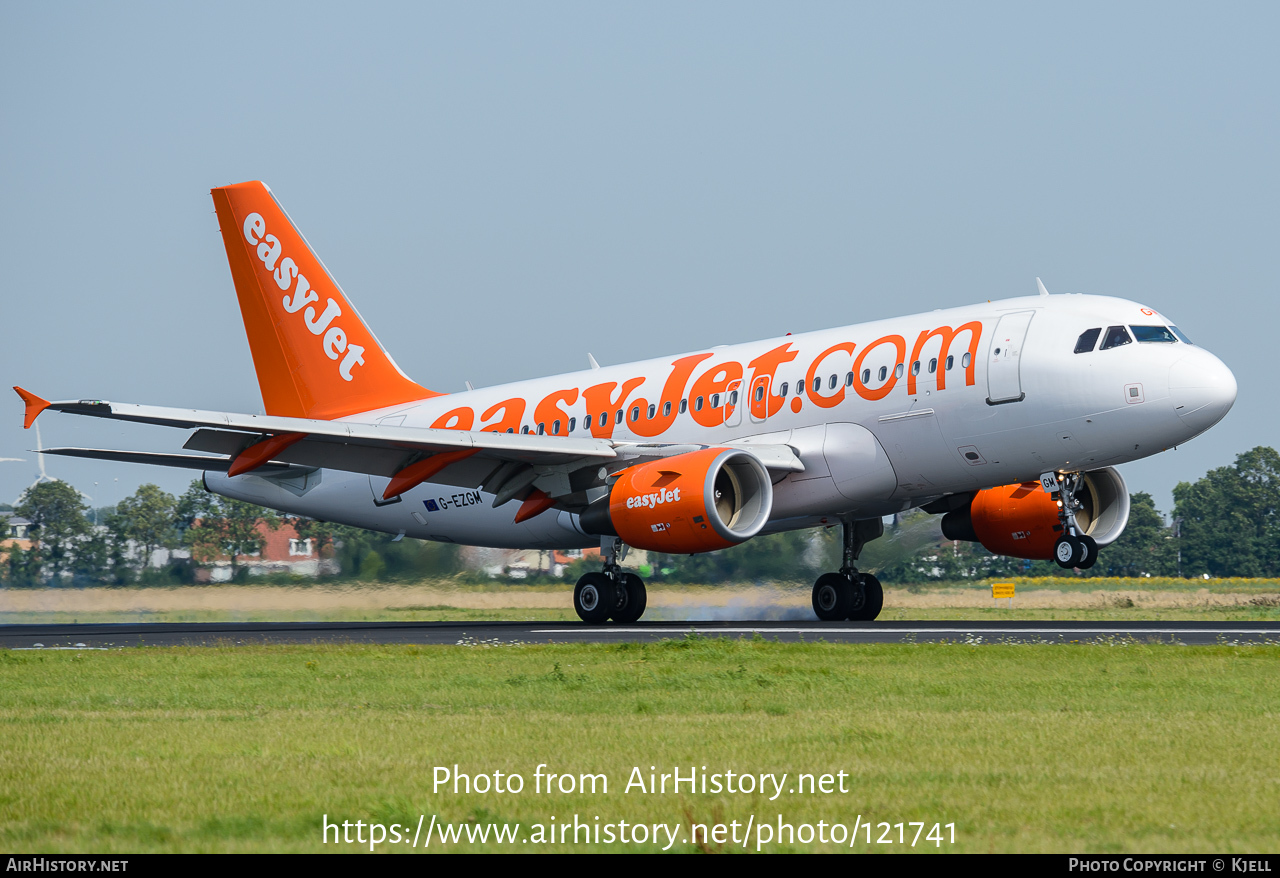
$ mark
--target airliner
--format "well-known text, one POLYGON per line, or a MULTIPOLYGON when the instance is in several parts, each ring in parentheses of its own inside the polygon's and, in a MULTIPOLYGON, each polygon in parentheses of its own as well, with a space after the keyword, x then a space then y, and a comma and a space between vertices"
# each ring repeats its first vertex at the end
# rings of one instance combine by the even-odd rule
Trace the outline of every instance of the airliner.
POLYGON ((1124 299, 1082 294, 1050 294, 1037 278, 1037 294, 609 366, 590 361, 583 371, 448 394, 427 390, 400 370, 264 183, 253 181, 211 190, 264 404, 262 414, 177 409, 88 398, 51 402, 21 388, 27 428, 45 410, 191 430, 180 452, 158 453, 96 448, 55 448, 44 453, 196 469, 208 491, 289 513, 420 539, 484 546, 535 549, 601 547, 602 569, 583 575, 572 592, 575 611, 585 623, 633 623, 644 613, 647 592, 641 578, 621 565, 629 548, 684 555, 725 549, 763 534, 839 524, 843 535, 842 566, 816 579, 812 608, 821 620, 872 621, 883 607, 883 585, 856 565, 865 543, 883 535, 882 517, 915 508, 940 516, 946 538, 979 542, 993 553, 1086 569, 1126 528, 1130 497, 1117 466, 1182 444, 1222 420, 1238 389, 1232 371, 1153 307, 1124 299))

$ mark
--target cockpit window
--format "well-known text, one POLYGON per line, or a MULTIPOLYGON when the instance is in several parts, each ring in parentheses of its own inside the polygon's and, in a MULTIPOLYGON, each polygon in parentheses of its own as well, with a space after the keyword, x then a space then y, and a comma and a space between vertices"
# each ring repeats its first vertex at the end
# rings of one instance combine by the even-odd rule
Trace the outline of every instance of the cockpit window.
POLYGON ((1131 343, 1132 340, 1129 335, 1124 326, 1112 326, 1107 328, 1100 350, 1106 350, 1131 343))
POLYGON ((1175 326, 1170 326, 1169 328, 1177 338, 1181 340, 1182 342, 1190 345, 1193 344, 1185 334, 1175 326))
POLYGON ((1099 336, 1101 332, 1101 328, 1091 328, 1081 334, 1075 346, 1074 353, 1078 354, 1092 352, 1097 342, 1099 336))
POLYGON ((1141 343, 1176 343, 1177 339, 1167 326, 1145 326, 1131 325, 1130 328, 1135 339, 1141 343))

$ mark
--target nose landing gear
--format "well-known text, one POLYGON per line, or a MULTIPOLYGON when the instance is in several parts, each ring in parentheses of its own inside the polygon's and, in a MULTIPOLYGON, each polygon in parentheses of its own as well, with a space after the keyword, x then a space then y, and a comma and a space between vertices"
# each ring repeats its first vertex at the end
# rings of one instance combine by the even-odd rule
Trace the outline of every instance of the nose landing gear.
POLYGON ((1068 569, 1076 568, 1087 569, 1093 567, 1098 557, 1098 546, 1095 540, 1083 531, 1076 519, 1076 512, 1084 507, 1075 494, 1081 477, 1079 473, 1045 474, 1042 478, 1042 483, 1048 486, 1050 477, 1057 486, 1056 491, 1062 535, 1054 544, 1054 559, 1059 566, 1068 569))
POLYGON ((601 624, 609 620, 622 624, 635 623, 641 616, 647 607, 647 592, 643 580, 635 574, 622 570, 619 564, 620 554, 626 550, 621 541, 613 536, 602 539, 602 553, 605 558, 604 571, 586 573, 577 582, 574 592, 574 608, 581 619, 590 624, 601 624))
POLYGON ((883 605, 883 588, 875 576, 857 571, 855 563, 865 543, 883 535, 883 523, 878 519, 846 520, 842 522, 843 552, 843 563, 839 572, 822 574, 815 583, 812 594, 813 609, 821 621, 873 621, 879 614, 883 605))

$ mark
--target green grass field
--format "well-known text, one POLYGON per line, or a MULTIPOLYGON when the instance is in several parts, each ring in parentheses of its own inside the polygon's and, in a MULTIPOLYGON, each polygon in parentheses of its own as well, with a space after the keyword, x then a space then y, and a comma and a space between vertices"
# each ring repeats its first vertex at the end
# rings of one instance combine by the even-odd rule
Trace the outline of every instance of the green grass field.
MULTIPOLYGON (((389 823, 428 820, 546 824, 551 818, 658 823, 784 821, 955 823, 956 851, 1268 852, 1280 837, 1280 646, 1211 647, 1141 644, 848 646, 693 638, 655 644, 440 647, 303 646, 60 652, 0 652, 0 845, 10 850, 52 852, 225 851, 321 851, 321 817, 389 823), (622 792, 633 766, 669 772, 674 765, 740 772, 848 773, 849 793, 780 795, 622 792), (518 772, 527 780, 523 794, 432 793, 433 770, 455 764, 469 773, 518 772), (533 771, 542 762, 554 773, 605 773, 610 792, 535 794, 533 771)), ((656 846, 489 845, 454 844, 454 850, 653 850, 656 846)), ((857 842, 853 850, 903 850, 903 846, 857 842)), ((830 848, 796 841, 766 850, 830 848)))

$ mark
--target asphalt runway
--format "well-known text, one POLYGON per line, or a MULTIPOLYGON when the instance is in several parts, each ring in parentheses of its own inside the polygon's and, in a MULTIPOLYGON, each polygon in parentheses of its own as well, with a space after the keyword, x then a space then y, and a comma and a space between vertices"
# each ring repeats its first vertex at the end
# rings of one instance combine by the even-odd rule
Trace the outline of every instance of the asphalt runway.
POLYGON ((697 634, 706 637, 760 637, 785 642, 894 643, 929 642, 1004 643, 1083 642, 1130 638, 1142 642, 1155 641, 1187 644, 1244 643, 1280 643, 1280 623, 1144 622, 1110 625, 1087 622, 891 622, 859 623, 716 621, 593 626, 578 623, 550 622, 228 623, 148 623, 0 626, 0 649, 102 649, 132 647, 205 646, 219 647, 254 644, 311 643, 455 644, 655 641, 697 634))

